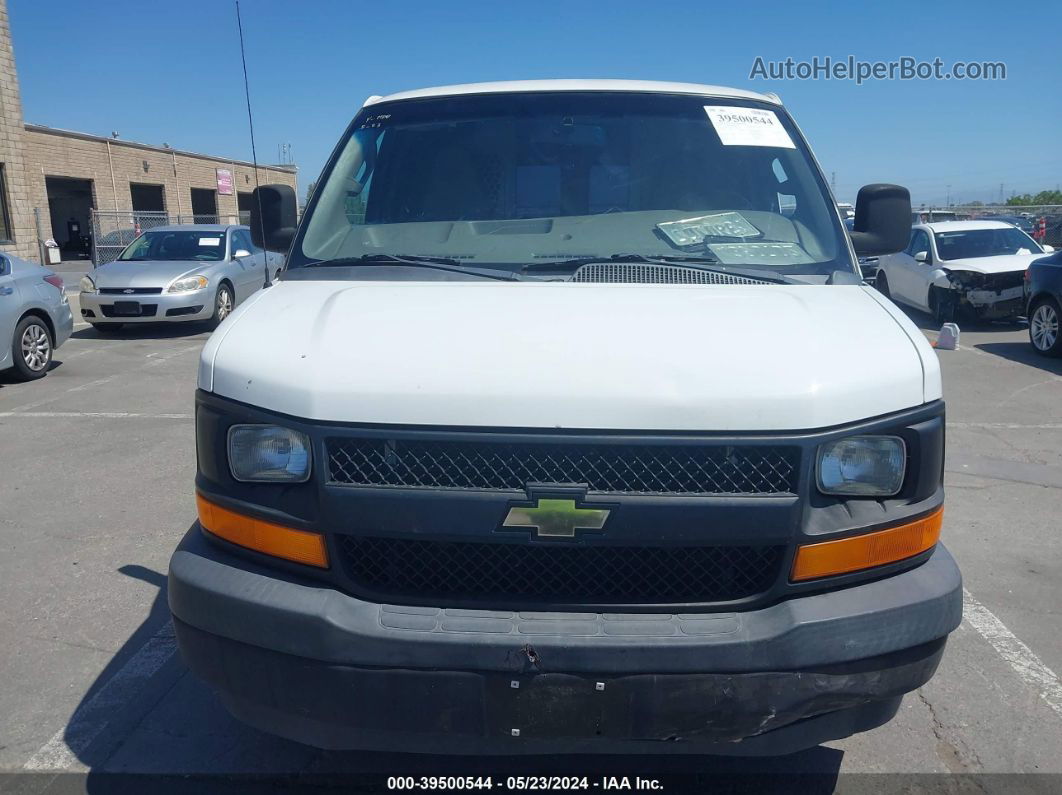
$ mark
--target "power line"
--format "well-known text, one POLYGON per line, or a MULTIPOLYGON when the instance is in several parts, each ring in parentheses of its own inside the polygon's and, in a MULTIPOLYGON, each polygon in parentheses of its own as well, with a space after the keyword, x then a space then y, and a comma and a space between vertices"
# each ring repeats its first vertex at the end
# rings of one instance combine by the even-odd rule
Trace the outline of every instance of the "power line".
MULTIPOLYGON (((260 234, 264 243, 264 219, 262 210, 258 168, 255 143, 253 120, 249 90, 249 84, 245 53, 244 40, 239 0, 234 0, 238 25, 241 56, 245 89, 245 94, 247 109, 254 171, 257 202, 259 213, 260 234)), ((264 270, 263 288, 270 287, 269 268, 267 260, 264 270)))

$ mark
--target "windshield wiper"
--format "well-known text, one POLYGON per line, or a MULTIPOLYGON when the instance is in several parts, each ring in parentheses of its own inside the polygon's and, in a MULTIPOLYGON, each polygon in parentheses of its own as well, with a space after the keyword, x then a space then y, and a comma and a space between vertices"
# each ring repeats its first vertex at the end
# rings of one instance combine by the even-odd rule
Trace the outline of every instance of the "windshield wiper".
POLYGON ((380 253, 372 253, 354 257, 348 257, 307 263, 306 267, 334 267, 380 263, 429 269, 466 274, 495 280, 516 281, 522 277, 512 272, 500 272, 467 266, 452 258, 416 255, 400 255, 380 253))
POLYGON ((718 259, 710 255, 669 255, 649 256, 637 254, 621 253, 608 256, 591 256, 559 260, 533 262, 524 266, 523 272, 542 270, 577 268, 587 264, 604 263, 628 263, 670 265, 679 265, 713 273, 741 276, 776 283, 789 284, 798 282, 779 273, 766 271, 756 268, 737 268, 720 264, 718 259))

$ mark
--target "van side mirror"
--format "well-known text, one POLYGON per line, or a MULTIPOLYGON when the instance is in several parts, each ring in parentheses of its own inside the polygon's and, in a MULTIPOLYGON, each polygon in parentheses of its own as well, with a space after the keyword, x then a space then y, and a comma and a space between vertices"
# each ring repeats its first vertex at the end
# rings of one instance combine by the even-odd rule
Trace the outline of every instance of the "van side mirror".
POLYGON ((857 256, 875 256, 895 253, 904 249, 908 244, 911 232, 911 208, 909 191, 901 186, 889 184, 871 184, 861 188, 858 194, 853 229, 850 235, 857 256))
POLYGON ((918 251, 914 256, 915 260, 920 263, 925 263, 929 260, 929 256, 927 251, 918 251))
POLYGON ((285 253, 289 250, 297 228, 297 211, 295 190, 288 185, 276 184, 261 186, 255 189, 252 194, 250 228, 252 241, 256 247, 275 252, 285 253))

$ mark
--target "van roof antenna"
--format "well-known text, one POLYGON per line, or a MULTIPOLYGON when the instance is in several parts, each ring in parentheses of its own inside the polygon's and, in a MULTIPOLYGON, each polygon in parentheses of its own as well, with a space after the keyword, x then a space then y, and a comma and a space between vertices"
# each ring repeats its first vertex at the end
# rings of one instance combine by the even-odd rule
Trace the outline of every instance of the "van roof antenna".
MULTIPOLYGON (((262 211, 260 186, 254 134, 253 119, 249 89, 249 85, 239 0, 234 0, 238 26, 245 92, 247 110, 256 190, 254 195, 258 204, 259 218, 261 236, 264 242, 264 221, 262 211)), ((263 288, 267 288, 271 286, 268 257, 265 257, 263 288)))

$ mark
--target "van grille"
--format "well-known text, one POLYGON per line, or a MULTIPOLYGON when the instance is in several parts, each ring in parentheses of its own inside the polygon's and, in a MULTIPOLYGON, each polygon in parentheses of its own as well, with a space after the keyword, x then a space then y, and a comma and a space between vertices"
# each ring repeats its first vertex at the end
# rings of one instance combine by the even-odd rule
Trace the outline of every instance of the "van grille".
POLYGON ((796 493, 800 448, 780 446, 681 444, 659 445, 563 443, 511 443, 491 441, 438 441, 368 438, 332 438, 328 440, 329 481, 340 485, 446 489, 523 491, 528 483, 584 485, 590 493, 646 495, 683 494, 775 495, 796 493))
POLYGON ((471 602, 567 605, 590 604, 689 604, 731 602, 764 592, 778 579, 785 552, 785 546, 727 546, 671 547, 466 542, 342 536, 339 544, 346 572, 356 585, 388 599, 447 600, 471 602))

